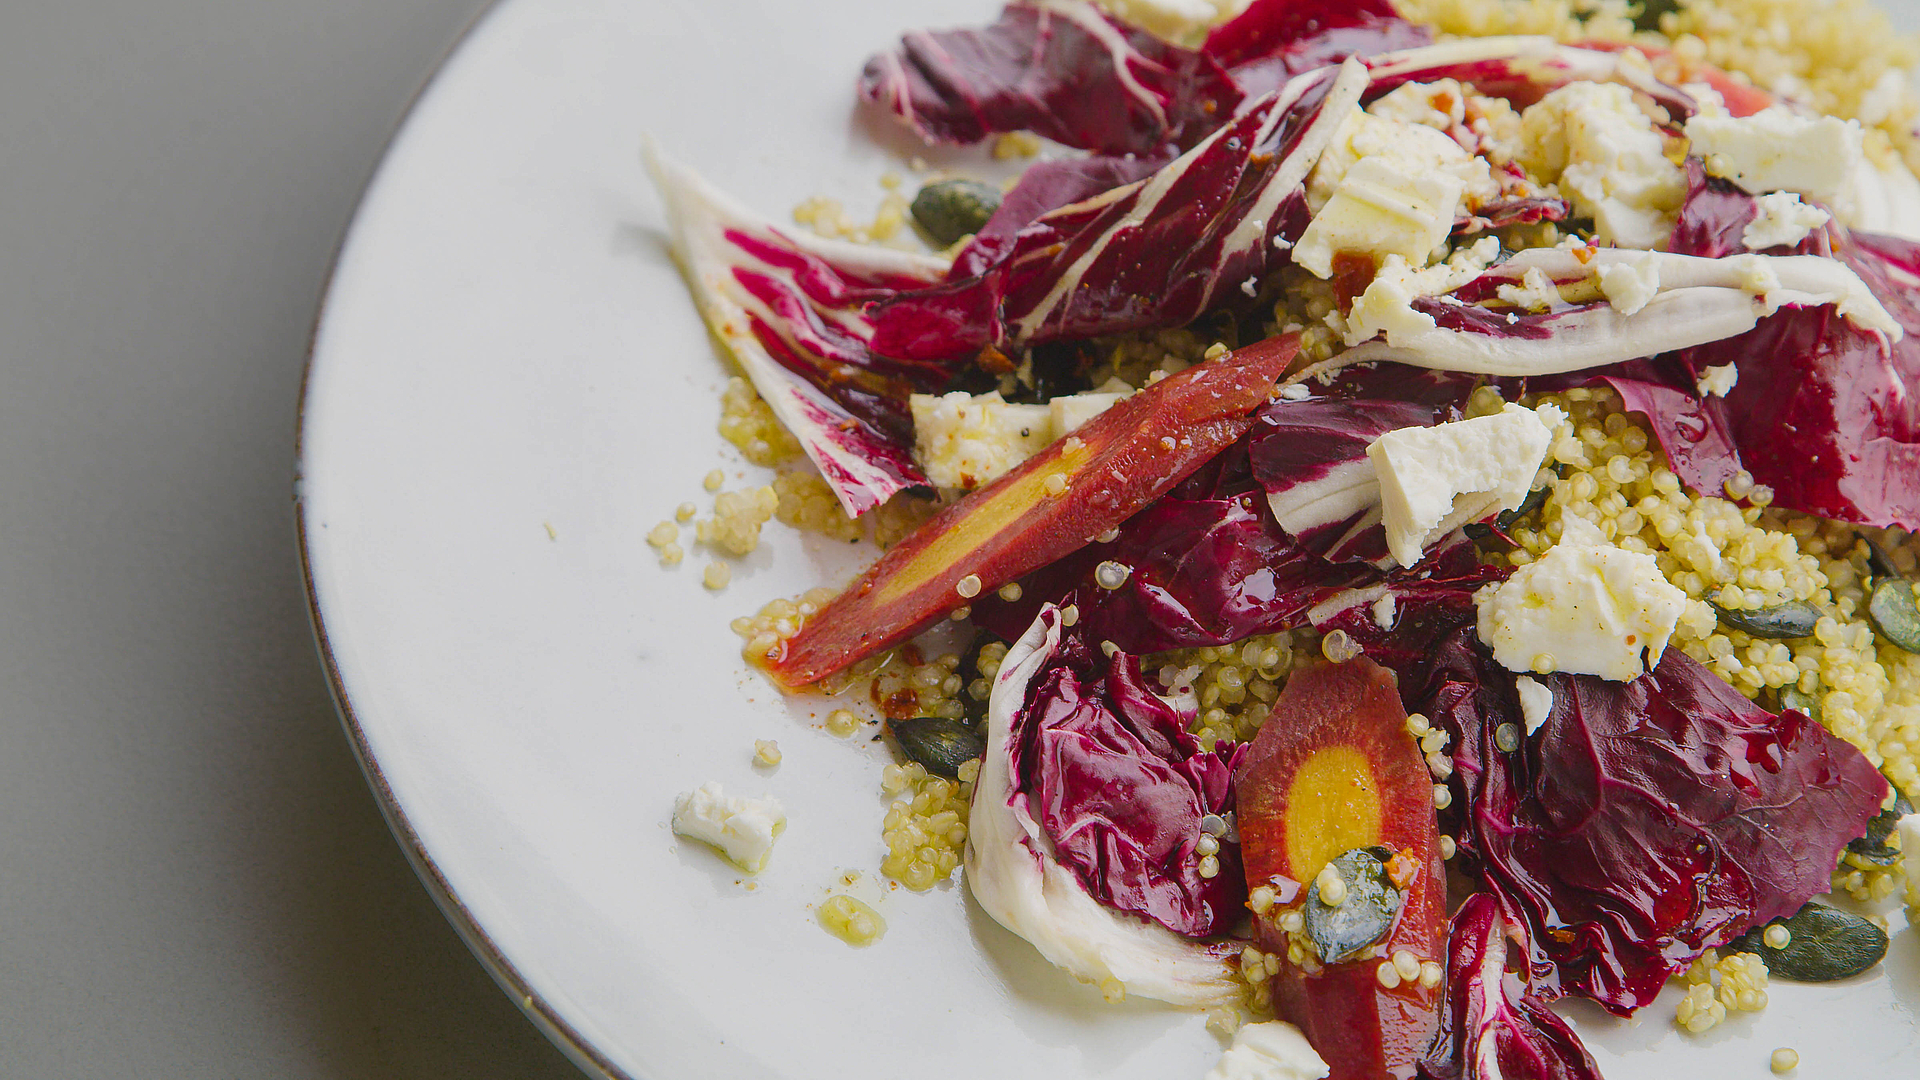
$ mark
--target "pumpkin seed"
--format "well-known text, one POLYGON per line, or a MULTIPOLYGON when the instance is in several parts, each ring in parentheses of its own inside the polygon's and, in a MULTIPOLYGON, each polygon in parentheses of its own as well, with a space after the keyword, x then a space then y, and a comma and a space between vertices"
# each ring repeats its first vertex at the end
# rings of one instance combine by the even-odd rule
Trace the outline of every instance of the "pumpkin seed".
POLYGON ((1882 579, 1898 579, 1903 577, 1889 553, 1875 541, 1862 535, 1860 539, 1865 543, 1868 549, 1868 562, 1870 573, 1876 581, 1882 579))
POLYGON ((1822 715, 1820 701, 1815 695, 1805 693, 1794 687, 1788 687, 1779 692, 1780 710, 1792 709, 1798 711, 1817 722, 1821 720, 1822 715))
POLYGON ((1544 506, 1550 493, 1550 487, 1542 487, 1531 491, 1515 509, 1500 512, 1493 523, 1476 522, 1465 525, 1462 529, 1470 539, 1481 541, 1496 533, 1504 535, 1518 522, 1537 511, 1544 506))
POLYGON ((938 245, 949 246, 965 235, 976 233, 983 227, 1000 205, 1001 193, 996 187, 975 180, 953 179, 933 182, 922 187, 911 204, 912 217, 938 245))
POLYGON ((1920 609, 1916 609, 1916 600, 1912 584, 1904 579, 1886 578, 1875 583, 1868 605, 1869 616, 1880 633, 1895 645, 1908 652, 1920 653, 1920 609))
POLYGON ((1723 608, 1716 602, 1712 604, 1721 624, 1731 629, 1742 631, 1755 638, 1778 639, 1792 639, 1812 636, 1820 615, 1819 610, 1809 602, 1796 600, 1776 605, 1753 609, 1723 608))
POLYGON ((1314 943, 1323 962, 1331 964, 1350 960, 1388 934, 1403 902, 1401 893, 1386 876, 1386 864, 1393 854, 1383 847, 1352 849, 1333 859, 1330 865, 1343 877, 1347 891, 1341 903, 1333 907, 1321 902, 1318 881, 1310 889, 1302 911, 1305 933, 1314 943))
POLYGON ((985 754, 985 739, 977 730, 962 721, 936 717, 915 717, 887 721, 886 726, 908 758, 922 765, 930 773, 949 779, 956 779, 959 765, 985 754))
POLYGON ((1639 30, 1660 31, 1660 16, 1665 13, 1676 11, 1678 7, 1678 0, 1644 0, 1640 11, 1633 19, 1634 26, 1639 30))
POLYGON ((1730 946, 1733 950, 1758 954, 1764 959, 1772 976, 1801 982, 1823 982, 1847 978, 1867 970, 1883 958, 1888 948, 1888 934, 1868 919, 1817 903, 1808 903, 1798 913, 1769 925, 1784 925, 1791 934, 1786 947, 1777 950, 1764 944, 1764 927, 1757 927, 1740 937, 1730 946))
POLYGON ((1886 843, 1901 817, 1913 812, 1912 805, 1903 794, 1896 794, 1893 806, 1883 810, 1867 823, 1865 835, 1847 843, 1847 852, 1859 858, 1878 866, 1894 866, 1902 860, 1903 854, 1901 849, 1891 847, 1886 843))

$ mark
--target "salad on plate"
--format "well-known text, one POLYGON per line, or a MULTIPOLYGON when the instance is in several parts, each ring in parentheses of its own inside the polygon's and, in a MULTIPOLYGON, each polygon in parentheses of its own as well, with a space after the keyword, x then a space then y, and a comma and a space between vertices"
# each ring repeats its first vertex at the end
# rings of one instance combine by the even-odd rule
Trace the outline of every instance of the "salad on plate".
MULTIPOLYGON (((981 908, 1067 974, 1105 992, 1203 1010, 1230 1044, 1215 1077, 1597 1078, 1598 1066, 1551 1002, 1580 997, 1627 1017, 1681 981, 1675 1022, 1693 1033, 1765 1004, 1769 977, 1821 981, 1857 975, 1884 955, 1920 791, 1920 543, 1920 180, 1901 53, 1858 4, 1825 10, 1891 78, 1825 84, 1737 31, 1739 5, 1509 4, 1016 0, 988 26, 910 32, 858 74, 858 105, 934 145, 986 144, 1032 161, 1004 185, 948 169, 893 195, 871 227, 807 203, 807 232, 739 204, 660 147, 647 150, 696 304, 740 368, 721 428, 755 463, 785 467, 774 485, 720 496, 699 542, 741 554, 770 518, 850 540, 871 527, 886 551, 858 577, 737 620, 748 658, 786 691, 851 693, 870 701, 901 763, 887 769, 886 875, 918 891, 959 873, 981 908)), ((731 797, 711 783, 681 798, 674 827, 758 869, 785 822, 777 802, 731 797)), ((821 907, 822 925, 858 944, 885 929, 870 907, 844 896, 821 907)), ((863 719, 837 708, 826 727, 850 735, 863 719)), ((662 561, 685 555, 664 522, 662 561)))

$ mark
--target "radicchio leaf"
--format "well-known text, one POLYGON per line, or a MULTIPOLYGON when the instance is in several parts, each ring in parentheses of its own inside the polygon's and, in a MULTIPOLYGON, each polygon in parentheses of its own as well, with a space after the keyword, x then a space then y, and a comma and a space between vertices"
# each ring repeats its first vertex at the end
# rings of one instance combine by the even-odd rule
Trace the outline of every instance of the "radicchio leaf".
POLYGON ((1301 76, 1145 180, 1048 213, 1020 231, 1000 261, 974 276, 882 302, 873 309, 874 349, 889 356, 934 361, 965 357, 990 344, 1004 348, 1190 322, 1286 259, 1283 248, 1297 238, 1307 221, 1303 181, 1343 119, 1354 109, 1367 77, 1356 61, 1301 76))
POLYGON ((893 361, 875 354, 869 345, 872 326, 861 310, 869 302, 929 284, 947 269, 943 260, 871 246, 830 241, 782 231, 711 187, 691 170, 648 149, 648 164, 669 212, 676 250, 708 327, 727 345, 760 394, 814 462, 850 514, 863 513, 901 489, 927 483, 911 460, 912 430, 906 401, 911 391, 939 389, 950 377, 939 365, 893 361))
POLYGON ((1535 995, 1524 991, 1516 998, 1506 980, 1509 934, 1524 934, 1524 928, 1510 926, 1493 895, 1476 892, 1453 914, 1448 933, 1448 1002, 1451 1014, 1450 1055, 1422 1064, 1421 1075, 1428 1080, 1499 1080, 1524 1077, 1530 1080, 1602 1080, 1597 1065, 1570 1026, 1535 995))
POLYGON ((1004 927, 1031 943, 1043 957, 1087 983, 1117 980, 1129 995, 1152 998, 1183 1006, 1205 1008, 1240 1001, 1245 986, 1233 978, 1224 960, 1238 948, 1231 941, 1196 941, 1146 919, 1111 908, 1087 891, 1079 875, 1059 860, 1050 837, 1035 818, 1026 782, 1032 771, 1025 765, 1028 701, 1040 675, 1059 667, 1085 665, 1088 655, 1083 645, 1064 635, 1062 613, 1048 607, 1010 647, 994 680, 987 718, 987 747, 976 782, 966 855, 966 884, 984 910, 1004 927))
POLYGON ((1116 651, 1102 670, 1082 653, 1079 664, 1068 660, 1074 650, 1064 650, 1056 663, 1038 674, 1012 734, 1022 763, 1016 786, 1051 841, 1056 860, 1073 870, 1088 893, 1110 907, 1146 918, 1192 938, 1220 933, 1236 918, 1246 894, 1236 844, 1222 842, 1218 850, 1219 872, 1209 879, 1199 875, 1200 818, 1232 810, 1232 765, 1238 753, 1232 743, 1206 753, 1187 729, 1194 717, 1176 710, 1144 684, 1136 657, 1116 651))
POLYGON ((1796 911, 1809 897, 1826 891, 1837 854, 1879 810, 1887 783, 1859 751, 1798 712, 1767 713, 1678 649, 1668 649, 1652 672, 1625 684, 1585 675, 1536 675, 1553 693, 1553 705, 1541 727, 1511 752, 1498 749, 1494 734, 1505 723, 1524 731, 1513 674, 1494 662, 1468 625, 1441 641, 1414 704, 1455 736, 1455 801, 1462 809, 1461 850, 1474 860, 1509 915, 1530 931, 1532 972, 1543 997, 1577 992, 1624 1016, 1653 999, 1670 975, 1704 951, 1766 921, 1796 911))
POLYGON ((1689 156, 1685 166, 1690 191, 1680 208, 1667 248, 1671 253, 1717 258, 1747 251, 1742 238, 1746 228, 1758 214, 1754 198, 1731 180, 1708 176, 1700 158, 1689 156))
POLYGON ((1210 32, 1201 51, 1224 66, 1248 101, 1283 87, 1291 77, 1316 68, 1333 65, 1353 56, 1366 57, 1391 51, 1416 48, 1432 43, 1431 31, 1401 19, 1387 0, 1360 0, 1344 3, 1333 0, 1255 0, 1240 15, 1210 32))
POLYGON ((1222 67, 1202 53, 1166 42, 1081 0, 1036 0, 1009 4, 995 23, 987 27, 913 32, 903 36, 901 49, 869 59, 860 81, 860 97, 885 107, 929 142, 972 143, 998 132, 1029 131, 1067 145, 1106 154, 1152 153, 1169 143, 1189 146, 1232 114, 1242 98, 1222 67))
POLYGON ((1920 336, 1920 308, 1913 299, 1920 278, 1902 265, 1892 238, 1855 237, 1829 225, 1835 254, 1865 282, 1905 333, 1897 342, 1867 331, 1828 307, 1786 308, 1761 320, 1751 331, 1605 372, 1602 378, 1621 394, 1627 409, 1644 413, 1677 475, 1695 490, 1717 492, 1741 470, 1773 489, 1775 506, 1872 526, 1920 527, 1920 336), (1739 380, 1725 397, 1702 397, 1695 386, 1701 370, 1734 364, 1739 380))
POLYGON ((1149 176, 1171 160, 1171 153, 1042 160, 1027 167, 1013 189, 1007 193, 988 222, 956 258, 948 277, 956 280, 976 276, 1008 255, 1019 232, 1046 214, 1120 188, 1149 176))

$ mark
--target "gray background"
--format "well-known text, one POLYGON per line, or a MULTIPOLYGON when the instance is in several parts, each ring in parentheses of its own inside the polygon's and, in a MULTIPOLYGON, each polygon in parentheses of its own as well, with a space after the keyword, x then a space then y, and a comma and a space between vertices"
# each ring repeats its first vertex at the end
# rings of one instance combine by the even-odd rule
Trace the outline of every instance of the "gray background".
POLYGON ((0 1, 0 733, 0 1077, 569 1078, 580 1076, 498 990, 441 917, 390 838, 341 734, 312 644, 295 550, 290 491, 298 392, 310 325, 336 242, 391 130, 418 87, 485 0, 109 0, 35 5, 0 1))

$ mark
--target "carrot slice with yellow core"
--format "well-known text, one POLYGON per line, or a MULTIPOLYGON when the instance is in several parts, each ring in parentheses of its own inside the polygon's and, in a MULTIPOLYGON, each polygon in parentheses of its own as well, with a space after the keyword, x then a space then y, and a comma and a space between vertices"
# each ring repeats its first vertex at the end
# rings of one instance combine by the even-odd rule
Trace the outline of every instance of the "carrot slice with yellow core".
POLYGON ((1148 505, 1244 434, 1298 350, 1297 334, 1266 340, 1206 361, 1132 395, 998 479, 941 512, 892 549, 765 659, 770 674, 787 688, 805 686, 896 644, 971 599, 1070 554, 1148 505))

